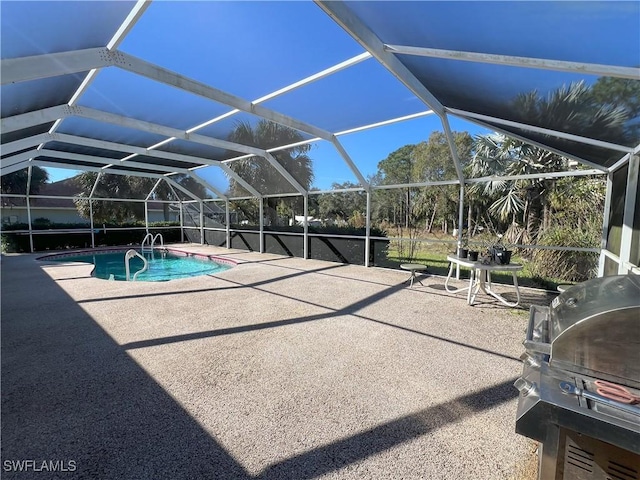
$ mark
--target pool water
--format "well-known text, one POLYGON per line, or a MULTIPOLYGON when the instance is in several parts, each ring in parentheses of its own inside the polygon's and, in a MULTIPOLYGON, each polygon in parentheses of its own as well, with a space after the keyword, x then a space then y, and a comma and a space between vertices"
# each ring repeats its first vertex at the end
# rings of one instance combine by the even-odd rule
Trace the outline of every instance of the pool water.
MULTIPOLYGON (((145 252, 144 255, 148 262, 148 270, 138 275, 136 281, 165 281, 182 278, 213 274, 228 270, 231 266, 210 260, 184 255, 176 255, 169 252, 165 254, 156 251, 152 253, 145 252)), ((65 262, 85 262, 95 265, 92 275, 98 278, 109 280, 112 274, 114 280, 125 281, 126 277, 124 260, 125 250, 116 252, 100 252, 87 254, 65 255, 58 258, 52 256, 46 260, 65 262)), ((130 273, 131 277, 138 271, 143 268, 143 261, 136 256, 130 259, 130 273)))

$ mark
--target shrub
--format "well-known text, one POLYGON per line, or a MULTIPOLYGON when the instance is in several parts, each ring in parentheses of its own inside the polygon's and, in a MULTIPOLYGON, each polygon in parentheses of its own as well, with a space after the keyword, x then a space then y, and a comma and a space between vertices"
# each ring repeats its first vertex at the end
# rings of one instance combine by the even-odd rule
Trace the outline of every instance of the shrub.
MULTIPOLYGON (((598 254, 590 252, 570 251, 562 251, 541 249, 534 251, 531 261, 531 272, 539 277, 554 278, 571 282, 579 282, 594 278, 597 274, 598 254)), ((578 229, 568 227, 558 226, 549 229, 542 233, 538 240, 538 245, 553 246, 561 245, 566 247, 591 248, 598 244, 598 239, 594 228, 578 229)))
POLYGON ((51 222, 48 218, 40 217, 39 218, 35 218, 31 224, 35 227, 50 227, 51 223, 51 222))

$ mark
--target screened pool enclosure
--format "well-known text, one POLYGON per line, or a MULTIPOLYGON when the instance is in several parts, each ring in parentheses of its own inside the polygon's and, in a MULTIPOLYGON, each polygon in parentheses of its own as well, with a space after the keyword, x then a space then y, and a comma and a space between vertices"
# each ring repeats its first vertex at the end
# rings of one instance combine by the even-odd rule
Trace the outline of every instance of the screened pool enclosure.
MULTIPOLYGON (((71 223, 80 210, 88 228, 73 231, 94 247, 107 227, 100 218, 115 205, 130 204, 129 218, 141 221, 140 241, 155 219, 173 223, 161 228, 178 228, 181 240, 312 258, 319 252, 341 250, 339 242, 349 243, 349 260, 369 266, 380 264, 376 255, 387 238, 378 224, 410 226, 420 199, 420 222, 441 234, 434 241, 462 245, 466 229, 490 207, 479 199, 493 187, 528 180, 597 179, 604 186, 600 243, 584 249, 599 255, 598 275, 637 272, 640 261, 640 225, 638 183, 640 140, 640 4, 636 2, 471 2, 321 1, 309 2, 2 2, 1 127, 2 216, 4 229, 14 222, 25 226, 10 233, 28 238, 30 251, 37 250, 37 238, 53 231, 33 228, 38 222, 71 223), (420 168, 403 169, 392 162, 405 145, 425 142, 420 168), (81 182, 55 181, 44 188, 34 174, 42 169, 84 171, 81 182), (479 163, 478 135, 503 147, 496 149, 479 163), (348 220, 354 231, 322 230, 329 217, 348 220), (554 166, 532 162, 527 149, 546 152, 554 166), (429 147, 432 138, 446 149, 446 163, 429 147), (468 130, 476 141, 471 151, 458 139, 468 130), (12 175, 23 187, 10 189, 3 181, 12 175), (494 160, 508 169, 491 170, 494 160), (443 213, 445 207, 455 212, 449 220, 443 213), (123 184, 121 176, 140 180, 123 184)), ((540 248, 533 239, 521 237, 522 248, 540 248)), ((512 209, 525 208, 516 197, 505 197, 512 209)), ((399 228, 400 242, 416 240, 399 228)), ((575 196, 556 201, 576 202, 575 196)))

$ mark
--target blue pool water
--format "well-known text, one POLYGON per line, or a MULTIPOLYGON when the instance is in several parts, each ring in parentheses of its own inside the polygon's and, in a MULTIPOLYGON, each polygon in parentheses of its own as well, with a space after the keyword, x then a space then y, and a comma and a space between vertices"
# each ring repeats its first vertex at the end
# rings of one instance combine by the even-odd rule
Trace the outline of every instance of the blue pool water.
MULTIPOLYGON (((163 281, 219 273, 232 267, 229 265, 198 257, 172 254, 171 250, 163 256, 158 250, 152 253, 143 253, 149 264, 149 269, 137 276, 137 281, 163 281)), ((109 279, 112 274, 114 280, 126 281, 124 257, 125 251, 111 252, 81 253, 77 255, 71 255, 67 254, 59 256, 54 255, 44 258, 49 261, 72 262, 84 262, 96 265, 91 275, 103 279, 109 279)), ((130 271, 131 276, 143 267, 141 258, 135 257, 130 260, 130 271)))

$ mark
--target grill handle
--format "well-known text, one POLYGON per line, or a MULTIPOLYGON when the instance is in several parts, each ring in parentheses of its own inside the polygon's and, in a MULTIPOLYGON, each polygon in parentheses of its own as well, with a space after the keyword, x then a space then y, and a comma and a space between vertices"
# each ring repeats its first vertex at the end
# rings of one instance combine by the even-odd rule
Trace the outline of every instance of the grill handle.
POLYGON ((621 410, 636 416, 640 416, 640 408, 618 402, 598 394, 589 392, 578 387, 566 381, 561 381, 559 387, 563 394, 580 396, 587 399, 621 410))
POLYGON ((523 343, 527 351, 539 353, 545 355, 551 355, 551 344, 542 341, 548 334, 549 308, 532 305, 530 308, 530 312, 529 321, 524 342, 523 343))

